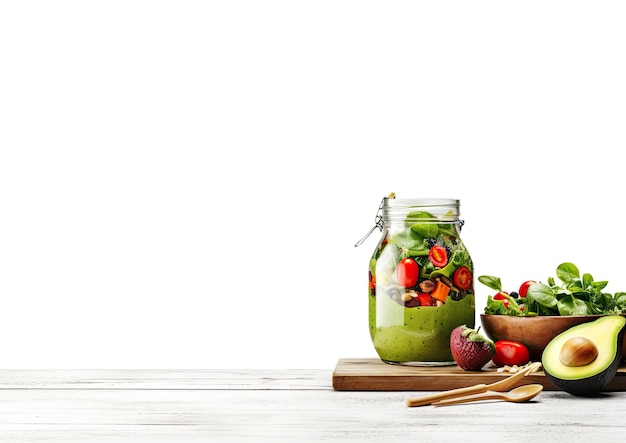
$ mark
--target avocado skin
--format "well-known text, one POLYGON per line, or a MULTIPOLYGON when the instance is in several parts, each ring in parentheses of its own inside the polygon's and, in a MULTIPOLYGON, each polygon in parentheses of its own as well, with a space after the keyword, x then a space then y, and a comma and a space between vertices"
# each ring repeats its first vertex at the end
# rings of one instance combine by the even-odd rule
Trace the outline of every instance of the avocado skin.
POLYGON ((547 378, 556 386, 562 390, 576 396, 586 397, 595 395, 603 390, 613 379, 616 375, 621 362, 621 355, 624 336, 626 332, 626 324, 618 333, 616 354, 611 364, 606 369, 599 373, 589 377, 576 380, 563 380, 552 375, 544 368, 544 372, 547 378))

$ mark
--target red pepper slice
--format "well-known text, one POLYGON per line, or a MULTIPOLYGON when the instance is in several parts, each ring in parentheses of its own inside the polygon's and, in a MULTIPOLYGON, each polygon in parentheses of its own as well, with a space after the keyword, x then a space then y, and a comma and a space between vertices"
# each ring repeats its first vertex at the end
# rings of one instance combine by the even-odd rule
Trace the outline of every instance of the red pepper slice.
POLYGON ((418 299, 420 303, 420 306, 432 306, 433 304, 433 299, 429 293, 425 293, 422 292, 418 293, 418 299))

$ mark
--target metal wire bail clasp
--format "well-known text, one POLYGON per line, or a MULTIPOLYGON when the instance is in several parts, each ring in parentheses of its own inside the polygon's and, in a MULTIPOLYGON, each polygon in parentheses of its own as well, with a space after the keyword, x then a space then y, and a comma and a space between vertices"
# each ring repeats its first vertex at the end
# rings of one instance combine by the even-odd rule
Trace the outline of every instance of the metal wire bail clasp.
POLYGON ((375 217, 375 224, 360 240, 356 242, 355 247, 357 247, 364 243, 367 238, 371 235, 377 227, 382 233, 384 227, 384 223, 382 215, 382 210, 384 203, 385 199, 391 199, 395 198, 395 193, 393 192, 386 197, 382 199, 375 217))

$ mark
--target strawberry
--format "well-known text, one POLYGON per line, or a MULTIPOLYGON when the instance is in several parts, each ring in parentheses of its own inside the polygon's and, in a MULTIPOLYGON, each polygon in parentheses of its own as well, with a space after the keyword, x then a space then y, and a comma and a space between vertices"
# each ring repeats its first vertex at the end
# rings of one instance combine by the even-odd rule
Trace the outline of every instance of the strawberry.
POLYGON ((453 357, 459 367, 465 370, 480 370, 484 365, 490 361, 495 352, 495 346, 493 342, 481 334, 476 330, 469 328, 465 324, 454 329, 451 334, 450 341, 450 346, 453 357))

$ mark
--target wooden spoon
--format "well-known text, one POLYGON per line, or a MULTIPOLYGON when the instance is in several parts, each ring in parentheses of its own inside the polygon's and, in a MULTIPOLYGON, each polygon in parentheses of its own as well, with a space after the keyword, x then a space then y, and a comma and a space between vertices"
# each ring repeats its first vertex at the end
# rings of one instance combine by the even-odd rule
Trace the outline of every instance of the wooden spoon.
POLYGON ((524 402, 533 398, 543 390, 543 385, 539 384, 530 384, 517 387, 508 392, 501 392, 489 391, 481 393, 459 397, 451 398, 434 402, 432 406, 443 406, 477 401, 492 400, 502 400, 510 402, 524 402))
POLYGON ((409 398, 406 401, 406 405, 410 407, 429 405, 436 401, 448 398, 457 397, 489 391, 496 391, 501 392, 506 391, 516 386, 521 379, 528 374, 533 372, 541 367, 541 363, 537 362, 527 366, 513 375, 497 382, 489 384, 479 384, 463 388, 459 388, 446 391, 409 398))

